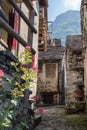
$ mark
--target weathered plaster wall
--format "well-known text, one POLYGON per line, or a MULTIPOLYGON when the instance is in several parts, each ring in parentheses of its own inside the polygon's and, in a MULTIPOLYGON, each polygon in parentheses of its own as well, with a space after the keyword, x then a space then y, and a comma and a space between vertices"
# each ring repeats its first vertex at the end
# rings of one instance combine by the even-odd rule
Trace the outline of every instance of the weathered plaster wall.
MULTIPOLYGON (((28 40, 28 26, 20 16, 19 21, 19 33, 22 38, 27 42, 28 40)), ((29 18, 29 11, 25 5, 24 3, 20 3, 19 5, 22 11, 26 14, 27 18, 29 18)), ((24 48, 20 43, 18 49, 18 54, 21 54, 24 49, 24 48)))
POLYGON ((35 50, 36 51, 35 58, 35 64, 38 68, 38 40, 39 26, 39 5, 38 1, 33 1, 33 5, 37 14, 38 15, 34 17, 34 27, 36 28, 37 32, 37 34, 33 34, 33 46, 32 46, 35 50))
MULTIPOLYGON (((3 39, 3 43, 7 48, 7 39, 8 33, 2 28, 0 28, 0 37, 2 41, 3 39)), ((7 1, 5 0, 3 0, 2 8, 6 14, 8 18, 9 14, 9 9, 10 7, 7 1)), ((1 44, 0 45, 0 50, 6 50, 1 44)))

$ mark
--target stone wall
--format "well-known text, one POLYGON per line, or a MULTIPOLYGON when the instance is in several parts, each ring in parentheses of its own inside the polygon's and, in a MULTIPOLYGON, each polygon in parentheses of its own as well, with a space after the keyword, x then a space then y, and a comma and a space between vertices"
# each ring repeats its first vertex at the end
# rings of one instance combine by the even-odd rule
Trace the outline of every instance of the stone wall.
POLYGON ((63 59, 65 51, 65 46, 64 48, 61 44, 61 40, 59 39, 54 39, 54 44, 51 44, 51 42, 49 39, 48 43, 47 50, 43 51, 40 51, 39 54, 39 72, 40 72, 38 76, 38 90, 42 93, 44 102, 52 104, 64 104, 64 74, 63 63, 63 59))
MULTIPOLYGON (((66 51, 66 92, 65 90, 66 94, 66 103, 75 102, 84 101, 84 81, 83 74, 84 76, 83 62, 82 53, 82 49, 80 48, 77 49, 77 48, 75 48, 75 43, 71 43, 74 42, 77 40, 78 41, 78 36, 77 38, 74 36, 69 36, 68 39, 68 41, 70 37, 71 38, 70 43, 70 45, 68 42, 69 45, 66 44, 66 48, 67 46, 66 51), (74 48, 73 49, 72 44, 74 44, 74 48)), ((78 46, 79 46, 81 45, 77 45, 77 44, 81 44, 81 40, 80 42, 77 42, 76 43, 76 47, 78 46)), ((82 37, 80 36, 79 36, 80 38, 82 37)))
POLYGON ((53 104, 57 104, 59 102, 58 99, 58 64, 56 63, 51 63, 53 62, 49 63, 46 64, 45 62, 42 66, 42 71, 43 72, 39 73, 38 80, 38 88, 41 93, 42 93, 43 97, 43 99, 44 103, 53 104), (52 71, 55 71, 53 75, 52 71), (51 70, 49 73, 48 71, 50 70, 51 68, 51 70), (49 65, 49 70, 48 69, 47 65, 48 67, 49 65), (53 65, 53 69, 52 67, 53 65), (50 101, 47 101, 48 100, 50 101))
POLYGON ((63 78, 62 64, 62 60, 61 60, 57 62, 52 62, 52 61, 49 63, 45 63, 47 62, 40 64, 42 63, 39 63, 40 69, 42 64, 42 69, 39 74, 38 77, 38 89, 41 93, 45 95, 45 100, 48 100, 49 96, 50 97, 49 101, 51 98, 51 104, 59 104, 61 105, 65 103, 64 98, 64 88, 63 81, 64 83, 63 78), (46 65, 48 66, 46 69, 46 65), (52 98, 51 96, 52 94, 52 98))
POLYGON ((86 107, 86 111, 87 109, 87 48, 86 48, 85 52, 84 56, 85 54, 84 61, 84 84, 85 88, 84 86, 85 95, 86 107))
POLYGON ((87 0, 82 0, 81 7, 81 12, 80 10, 81 16, 81 29, 82 35, 82 39, 83 43, 82 41, 83 48, 83 52, 84 66, 84 84, 85 88, 84 86, 85 90, 85 94, 86 108, 87 111, 87 5, 86 7, 87 3, 87 0))
MULTIPOLYGON (((42 67, 42 72, 40 73, 38 79, 39 77, 39 89, 40 87, 41 91, 46 92, 57 92, 58 90, 57 86, 58 80, 58 72, 57 74, 58 70, 58 64, 56 63, 49 63, 49 65, 56 65, 55 66, 55 68, 53 68, 53 72, 54 70, 55 72, 54 78, 53 75, 51 78, 51 75, 47 76, 46 75, 47 71, 46 70, 46 63, 44 63, 42 67)), ((49 66, 49 67, 50 67, 51 66, 49 66)), ((51 74, 51 73, 50 72, 50 74, 51 74)))

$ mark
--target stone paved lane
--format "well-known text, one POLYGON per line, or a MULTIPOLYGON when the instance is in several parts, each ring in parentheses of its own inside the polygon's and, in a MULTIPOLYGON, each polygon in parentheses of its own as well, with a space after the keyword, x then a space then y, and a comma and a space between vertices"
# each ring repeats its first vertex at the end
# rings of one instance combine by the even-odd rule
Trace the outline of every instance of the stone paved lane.
MULTIPOLYGON (((79 124, 75 124, 67 121, 66 119, 67 115, 65 113, 65 109, 63 107, 61 108, 57 106, 55 107, 45 107, 45 111, 43 115, 41 123, 34 129, 37 130, 87 130, 87 129, 86 125, 85 128, 81 127, 83 128, 79 127, 79 124)), ((72 117, 69 117, 70 119, 75 115, 69 115, 72 117)))

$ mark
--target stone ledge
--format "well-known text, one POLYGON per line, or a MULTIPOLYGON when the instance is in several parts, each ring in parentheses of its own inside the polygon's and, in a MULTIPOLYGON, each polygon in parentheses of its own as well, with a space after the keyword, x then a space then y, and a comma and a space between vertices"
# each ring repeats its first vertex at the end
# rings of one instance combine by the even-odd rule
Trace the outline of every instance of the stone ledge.
POLYGON ((76 102, 71 102, 67 104, 65 108, 65 112, 68 114, 71 114, 81 112, 85 112, 85 109, 86 105, 85 101, 74 101, 76 102))

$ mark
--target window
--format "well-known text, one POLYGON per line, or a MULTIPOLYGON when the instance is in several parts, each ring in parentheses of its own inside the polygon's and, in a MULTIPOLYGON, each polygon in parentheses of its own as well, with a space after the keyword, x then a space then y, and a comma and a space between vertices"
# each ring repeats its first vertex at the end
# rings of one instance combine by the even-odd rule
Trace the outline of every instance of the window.
POLYGON ((49 78, 55 78, 56 72, 56 64, 46 64, 46 77, 49 78))

